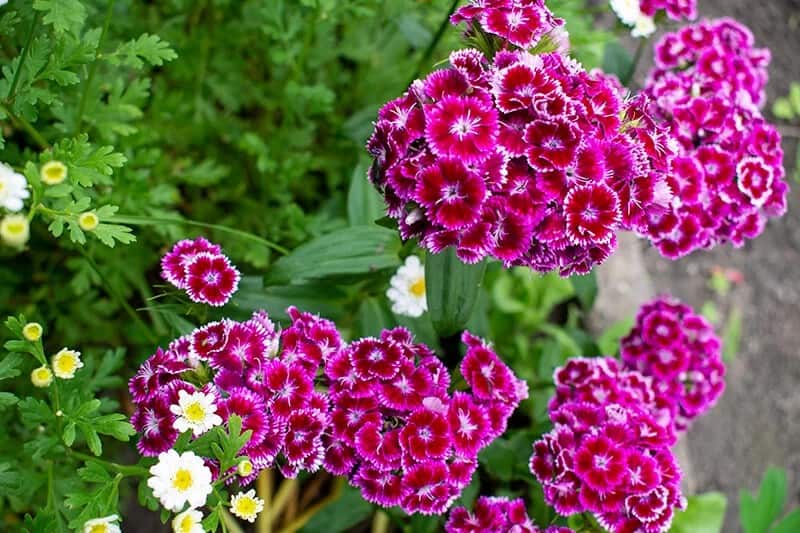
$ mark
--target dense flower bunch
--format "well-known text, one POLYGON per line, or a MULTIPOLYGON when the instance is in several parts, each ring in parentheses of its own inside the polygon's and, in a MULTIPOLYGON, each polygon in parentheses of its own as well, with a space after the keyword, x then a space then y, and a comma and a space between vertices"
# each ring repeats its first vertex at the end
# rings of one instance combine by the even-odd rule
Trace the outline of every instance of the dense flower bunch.
POLYGON ((154 456, 171 449, 180 432, 191 430, 195 437, 217 425, 226 423, 231 414, 241 417, 243 430, 252 430, 251 437, 240 453, 248 456, 253 466, 253 471, 242 479, 243 484, 251 481, 262 470, 279 464, 284 476, 294 476, 302 469, 314 471, 321 466, 324 453, 321 436, 329 424, 329 406, 326 397, 314 390, 314 379, 325 358, 337 354, 343 345, 339 333, 331 322, 291 308, 287 311, 293 323, 279 333, 264 311, 255 313, 250 320, 239 322, 226 319, 208 324, 173 342, 166 351, 160 349, 142 365, 128 385, 137 410, 132 417, 132 424, 142 435, 137 447, 144 456, 154 456))
POLYGON ((641 307, 634 328, 621 342, 621 356, 625 365, 653 378, 653 387, 662 405, 672 405, 676 427, 680 430, 686 429, 690 421, 708 411, 717 401, 723 392, 725 369, 721 355, 721 342, 708 322, 689 307, 670 297, 661 297, 641 307))
POLYGON ((424 345, 415 343, 410 332, 402 328, 383 331, 381 337, 359 339, 330 358, 325 370, 329 383, 329 395, 333 405, 331 430, 327 440, 326 469, 337 475, 347 475, 352 485, 358 487, 366 500, 385 507, 398 505, 407 513, 439 514, 445 512, 468 484, 477 466, 477 452, 505 431, 508 419, 521 400, 527 397, 527 388, 482 340, 466 332, 461 338, 468 348, 459 370, 472 391, 449 393, 450 375, 439 359, 424 345))
POLYGON ((546 6, 544 0, 472 0, 467 4, 459 8, 451 17, 451 22, 455 24, 466 23, 468 36, 474 35, 479 31, 496 36, 503 43, 507 43, 523 49, 528 49, 535 46, 543 37, 563 25, 564 21, 554 17, 552 12, 546 6))
POLYGON ((475 502, 472 513, 463 506, 453 509, 445 526, 445 533, 574 533, 572 529, 566 527, 552 526, 542 529, 536 526, 528 516, 524 500, 520 498, 512 500, 504 497, 489 497, 481 496, 475 502))
POLYGON ((672 197, 659 166, 666 167, 665 150, 655 131, 630 117, 639 113, 623 102, 618 81, 600 73, 587 73, 578 64, 557 53, 498 52, 492 65, 476 50, 460 50, 450 55, 451 68, 432 73, 425 81, 416 81, 405 95, 384 105, 367 148, 375 159, 370 172, 371 180, 384 194, 390 216, 397 220, 403 238, 419 238, 423 246, 435 253, 454 245, 461 260, 472 263, 491 255, 508 265, 525 265, 542 272, 557 270, 563 275, 587 272, 615 249, 617 228, 638 229, 643 212, 664 212, 672 197))
POLYGON ((675 442, 675 433, 669 417, 657 419, 656 396, 649 379, 636 372, 621 370, 613 358, 577 358, 555 371, 556 395, 549 406, 554 428, 534 444, 530 465, 531 470, 543 486, 545 501, 563 515, 591 511, 603 526, 613 533, 636 531, 654 533, 668 530, 675 508, 682 508, 686 503, 680 492, 680 470, 669 447, 675 442))
POLYGON ((612 9, 621 21, 625 24, 633 27, 632 32, 633 37, 645 37, 651 35, 655 30, 655 24, 654 19, 658 12, 663 10, 669 18, 678 21, 684 19, 695 19, 697 15, 697 9, 696 0, 611 0, 610 4, 612 9))
POLYGON ((670 185, 675 194, 671 211, 665 215, 660 213, 654 215, 647 233, 664 256, 677 259, 697 249, 728 242, 738 247, 761 233, 768 217, 781 216, 786 210, 787 185, 784 179, 780 136, 776 128, 765 121, 759 109, 765 100, 764 90, 767 80, 766 68, 770 58, 769 50, 753 48, 753 37, 749 30, 734 20, 705 21, 665 35, 655 47, 656 66, 650 74, 645 91, 653 101, 652 114, 667 124, 678 145, 678 157, 674 158, 670 185))
POLYGON ((161 262, 162 270, 161 274, 164 279, 176 287, 184 290, 192 301, 213 306, 221 306, 228 302, 233 293, 237 291, 240 273, 231 263, 227 256, 222 253, 221 246, 211 243, 201 236, 193 240, 182 240, 176 243, 170 251, 163 257, 161 262))

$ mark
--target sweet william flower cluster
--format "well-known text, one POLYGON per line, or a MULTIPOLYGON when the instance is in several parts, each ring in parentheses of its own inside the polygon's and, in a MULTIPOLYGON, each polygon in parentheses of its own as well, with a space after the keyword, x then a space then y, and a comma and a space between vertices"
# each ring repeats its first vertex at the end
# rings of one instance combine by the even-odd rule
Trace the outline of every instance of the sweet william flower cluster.
POLYGON ((325 370, 330 384, 329 395, 334 405, 324 468, 337 475, 347 475, 366 500, 385 507, 399 506, 407 513, 440 514, 446 511, 469 483, 477 467, 477 453, 505 431, 508 418, 528 393, 527 388, 482 340, 468 333, 461 336, 468 350, 460 366, 461 374, 472 392, 448 392, 451 380, 446 368, 428 347, 414 342, 410 332, 402 328, 384 331, 380 338, 366 338, 355 341, 330 361, 325 370))
POLYGON ((668 126, 678 148, 669 183, 676 196, 668 213, 654 213, 647 234, 662 254, 669 258, 678 258, 695 250, 729 242, 738 247, 762 232, 768 217, 780 216, 785 213, 787 189, 782 162, 781 138, 775 127, 765 121, 759 110, 765 100, 764 90, 767 80, 768 50, 755 48, 753 36, 749 30, 734 20, 704 21, 665 35, 655 47, 655 68, 650 72, 645 91, 654 103, 651 109, 653 116, 668 126))
POLYGON ((544 528, 540 528, 535 525, 528 516, 524 500, 520 498, 512 500, 502 497, 491 497, 481 496, 476 501, 471 512, 463 507, 453 509, 445 526, 445 533, 575 533, 569 527, 551 526, 544 528))

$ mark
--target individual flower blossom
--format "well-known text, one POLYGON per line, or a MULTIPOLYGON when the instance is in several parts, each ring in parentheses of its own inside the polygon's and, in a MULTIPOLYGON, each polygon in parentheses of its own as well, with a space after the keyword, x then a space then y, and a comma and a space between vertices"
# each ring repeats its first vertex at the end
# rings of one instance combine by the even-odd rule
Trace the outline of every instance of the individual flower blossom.
POLYGON ((675 510, 686 506, 680 491, 680 472, 669 447, 676 441, 671 413, 663 410, 651 379, 635 371, 621 369, 616 360, 609 358, 575 358, 554 372, 556 392, 547 409, 554 428, 534 443, 529 468, 542 485, 545 501, 563 516, 591 511, 605 528, 614 533, 637 531, 660 533, 668 529, 675 510))
POLYGON ((406 258, 404 263, 391 278, 390 286, 386 294, 392 305, 392 310, 395 314, 413 317, 418 317, 427 311, 425 276, 425 270, 418 257, 413 255, 406 258))
POLYGON ((726 243, 739 247, 762 232, 769 217, 782 216, 786 210, 787 185, 782 161, 781 138, 776 128, 765 120, 760 111, 766 100, 767 67, 770 57, 769 50, 755 48, 753 35, 748 29, 732 19, 725 18, 694 24, 664 35, 655 46, 655 67, 650 71, 644 91, 650 103, 646 113, 669 130, 677 152, 668 182, 675 195, 668 211, 651 214, 648 224, 636 230, 651 240, 662 255, 675 260, 694 251, 726 243))
POLYGON ((43 328, 40 323, 34 322, 27 322, 22 330, 23 337, 27 340, 31 342, 35 342, 41 339, 43 332, 43 328))
POLYGON ((28 218, 24 215, 18 214, 12 214, 4 217, 0 223, 0 237, 4 243, 12 247, 20 248, 26 244, 29 239, 30 233, 28 218))
POLYGON ((82 212, 78 217, 78 223, 81 229, 85 231, 94 231, 99 224, 100 220, 97 214, 93 211, 82 212))
POLYGON ((51 362, 54 375, 61 379, 71 379, 75 377, 76 371, 84 366, 81 360, 79 351, 63 348, 52 357, 51 362))
POLYGON ((711 409, 722 395, 725 387, 725 369, 721 353, 721 341, 708 321, 690 308, 672 297, 662 296, 642 306, 637 314, 636 323, 628 335, 621 340, 620 347, 621 358, 625 366, 653 379, 653 387, 660 402, 671 407, 675 414, 675 425, 680 430, 685 430, 691 421, 711 409))
POLYGON ((508 418, 522 399, 527 397, 527 385, 513 375, 485 342, 465 332, 463 340, 467 346, 466 366, 462 366, 462 375, 472 391, 448 392, 450 377, 446 369, 429 348, 415 342, 409 331, 401 328, 383 331, 379 338, 358 339, 326 363, 325 372, 329 385, 328 395, 332 404, 330 434, 326 435, 324 467, 334 473, 348 476, 351 484, 359 489, 366 500, 385 507, 398 505, 407 513, 439 514, 447 510, 469 482, 477 466, 477 454, 503 431, 508 418))
POLYGON ((89 520, 84 523, 83 530, 84 533, 120 533, 121 529, 117 523, 119 520, 119 516, 115 514, 104 517, 89 520))
POLYGON ((20 211, 23 207, 25 199, 29 198, 30 194, 26 178, 12 169, 11 167, 4 163, 0 163, 0 206, 11 212, 15 212, 20 211))
POLYGON ((47 185, 57 185, 63 182, 68 177, 68 168, 63 162, 56 160, 46 162, 41 168, 40 175, 41 181, 47 185))
MULTIPOLYGON (((598 72, 586 72, 576 63, 557 53, 533 54, 511 48, 500 49, 491 62, 474 49, 451 53, 451 66, 413 83, 408 92, 382 108, 367 147, 374 160, 368 176, 385 197, 388 215, 397 221, 402 239, 416 238, 431 253, 453 246, 460 260, 471 264, 488 257, 498 258, 506 266, 523 265, 544 273, 555 270, 564 276, 587 272, 614 252, 617 230, 639 230, 647 225, 645 214, 666 212, 673 197, 667 182, 672 152, 663 146, 663 134, 653 122, 643 119, 640 100, 623 101, 623 89, 616 79, 598 72)), ((512 13, 544 10, 542 2, 531 1, 509 9, 505 2, 471 3, 457 12, 457 19, 476 21, 486 12, 509 13, 513 22, 525 18, 512 13)))
POLYGON ((190 451, 179 454, 174 450, 170 450, 159 455, 157 463, 150 468, 151 476, 146 483, 152 490, 154 496, 161 502, 162 506, 171 511, 178 512, 188 503, 189 508, 202 507, 206 502, 207 497, 212 491, 212 477, 211 472, 201 457, 190 451))
POLYGON ((258 515, 264 508, 264 501, 255 495, 255 490, 251 489, 246 492, 239 492, 231 498, 231 512, 236 516, 251 523, 255 522, 258 515))
POLYGON ((30 376, 32 384, 36 387, 40 388, 44 388, 49 387, 53 380, 53 373, 48 366, 42 366, 37 368, 32 371, 30 376))
POLYGON ((205 252, 201 252, 193 257, 185 267, 185 278, 187 294, 192 301, 218 307, 224 305, 238 288, 240 273, 230 262, 228 258, 222 255, 215 255, 205 252))
POLYGON ((545 4, 544 0, 471 0, 466 5, 460 8, 452 15, 451 20, 454 25, 466 21, 468 35, 475 33, 478 28, 499 38, 500 43, 509 43, 520 48, 527 49, 535 46, 545 35, 562 26, 564 21, 555 17, 545 4))
POLYGON ((189 393, 181 389, 178 393, 178 404, 170 406, 170 410, 176 417, 173 425, 177 431, 182 433, 191 430, 195 438, 214 427, 222 423, 221 417, 216 413, 217 407, 215 403, 216 399, 214 395, 201 392, 189 393))
POLYGON ((513 500, 503 497, 491 497, 481 496, 475 501, 472 511, 468 511, 465 507, 459 507, 452 510, 445 525, 445 533, 574 533, 572 529, 558 526, 550 526, 546 528, 537 527, 528 516, 524 500, 519 498, 513 500))
POLYGON ((204 529, 202 525, 202 512, 195 509, 189 509, 175 516, 172 521, 172 528, 174 533, 203 533, 204 529))
POLYGON ((198 237, 195 239, 186 239, 176 242, 170 251, 161 258, 161 277, 178 288, 183 289, 187 288, 186 281, 186 267, 193 258, 201 252, 207 252, 211 254, 218 255, 222 255, 222 248, 217 244, 213 244, 203 237, 198 237))

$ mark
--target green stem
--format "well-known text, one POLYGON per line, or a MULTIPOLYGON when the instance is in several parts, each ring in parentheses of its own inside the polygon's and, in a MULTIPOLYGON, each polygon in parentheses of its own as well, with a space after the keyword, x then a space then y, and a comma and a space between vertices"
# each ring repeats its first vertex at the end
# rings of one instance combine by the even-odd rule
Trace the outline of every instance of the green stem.
POLYGON ((649 42, 649 38, 640 38, 631 64, 622 81, 621 79, 623 85, 627 86, 632 79, 635 73, 643 54, 643 52, 649 42))
POLYGON ((337 477, 334 482, 333 490, 324 498, 315 504, 307 508, 303 513, 281 529, 278 533, 294 533, 304 526, 311 518, 323 508, 339 498, 343 489, 344 481, 343 477, 337 477))
POLYGON ((288 502, 289 498, 292 494, 299 483, 297 479, 285 479, 281 484, 273 500, 272 506, 264 511, 267 515, 267 519, 273 524, 288 502))
POLYGON ((122 465, 70 449, 68 449, 68 454, 85 462, 92 461, 102 464, 108 469, 113 471, 125 477, 145 477, 149 475, 149 470, 143 467, 132 465, 122 465))
POLYGON ((373 520, 371 528, 371 533, 387 533, 389 526, 389 517, 384 511, 378 510, 375 514, 373 520))
POLYGON ((422 55, 408 84, 409 85, 419 76, 425 64, 428 63, 436 47, 450 23, 450 17, 457 7, 459 0, 453 0, 449 9, 446 15, 441 22, 434 36, 422 55))
POLYGON ((224 507, 220 506, 219 512, 221 519, 221 523, 224 531, 229 531, 232 533, 243 533, 243 531, 236 521, 227 511, 224 507))
POLYGON ((23 68, 28 56, 35 30, 41 15, 41 11, 36 10, 24 47, 21 53, 20 61, 14 74, 9 91, 6 97, 7 102, 13 101, 23 68))
POLYGON ((24 118, 15 114, 7 104, 2 104, 3 109, 11 119, 12 123, 19 129, 26 131, 41 149, 45 150, 50 148, 49 144, 42 134, 24 118))
POLYGON ((101 33, 95 52, 94 60, 90 66, 88 74, 84 84, 83 90, 76 118, 73 135, 78 135, 81 131, 83 116, 88 98, 88 94, 90 90, 97 68, 99 62, 100 50, 109 27, 113 12, 115 0, 110 0, 107 9, 103 27, 101 33))
POLYGON ((243 239, 258 243, 276 251, 284 255, 288 255, 290 251, 282 246, 247 232, 226 226, 187 219, 175 218, 165 218, 131 215, 115 215, 108 221, 123 224, 146 226, 165 224, 183 225, 211 229, 237 236, 243 239))

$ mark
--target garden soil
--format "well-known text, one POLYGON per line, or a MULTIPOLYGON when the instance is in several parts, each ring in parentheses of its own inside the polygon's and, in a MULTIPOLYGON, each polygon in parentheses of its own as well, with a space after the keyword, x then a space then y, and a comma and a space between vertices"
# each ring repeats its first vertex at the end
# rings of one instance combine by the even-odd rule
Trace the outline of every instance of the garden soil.
MULTIPOLYGON (((728 246, 709 252, 699 252, 676 262, 663 260, 654 249, 643 249, 645 267, 657 292, 671 292, 698 309, 709 301, 715 302, 724 318, 734 308, 740 309, 743 317, 740 348, 734 360, 728 363, 727 390, 715 409, 695 423, 687 439, 694 487, 698 491, 720 490, 728 495, 729 503, 724 532, 738 531, 738 493, 740 488, 755 489, 765 469, 770 465, 787 467, 789 480, 788 499, 792 505, 800 504, 800 184, 792 181, 788 214, 781 219, 770 221, 760 237, 738 250, 728 246), (709 277, 715 266, 741 271, 744 279, 725 297, 717 296, 708 286, 709 277)), ((800 0, 698 0, 701 14, 708 17, 731 16, 746 24, 754 32, 757 46, 766 46, 773 52, 768 90, 769 104, 778 96, 787 94, 791 81, 800 81, 800 0)), ((783 132, 787 173, 792 174, 798 140, 797 128, 783 132)), ((649 66, 643 63, 637 71, 637 79, 642 82, 649 66)))

